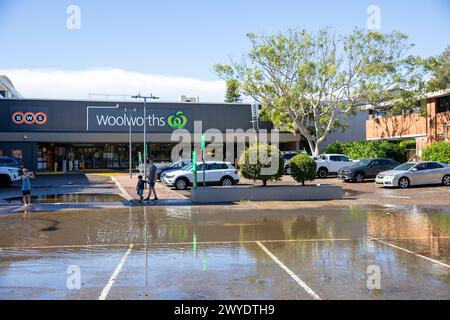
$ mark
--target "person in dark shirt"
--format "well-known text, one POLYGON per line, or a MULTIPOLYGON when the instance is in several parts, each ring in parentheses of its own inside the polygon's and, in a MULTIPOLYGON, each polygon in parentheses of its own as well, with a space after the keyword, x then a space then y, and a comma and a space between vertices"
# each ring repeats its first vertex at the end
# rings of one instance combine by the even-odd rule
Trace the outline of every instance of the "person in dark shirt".
POLYGON ((152 160, 149 160, 148 163, 148 175, 149 191, 148 198, 147 196, 146 201, 149 201, 152 194, 152 192, 154 196, 154 200, 158 200, 157 194, 156 193, 155 188, 157 173, 157 168, 155 164, 154 164, 152 160))
POLYGON ((143 197, 144 195, 145 183, 147 183, 147 181, 143 180, 143 176, 141 174, 138 178, 138 180, 136 188, 137 193, 140 198, 140 202, 141 201, 145 198, 143 197))

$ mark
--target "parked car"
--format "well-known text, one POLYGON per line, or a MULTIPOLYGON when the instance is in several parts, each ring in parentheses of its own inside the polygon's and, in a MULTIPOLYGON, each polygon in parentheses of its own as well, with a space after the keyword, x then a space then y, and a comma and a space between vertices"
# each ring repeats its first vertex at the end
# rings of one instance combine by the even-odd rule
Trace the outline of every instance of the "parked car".
POLYGON ((389 171, 383 172, 377 175, 376 182, 377 184, 385 187, 398 187, 404 189, 414 185, 437 184, 442 184, 450 187, 450 166, 446 164, 438 162, 420 162, 416 163, 412 162, 407 162, 389 171))
MULTIPOLYGON (((212 161, 205 163, 205 180, 206 184, 211 185, 231 186, 235 184, 239 183, 240 177, 235 167, 231 163, 212 161)), ((181 169, 170 172, 163 177, 163 182, 167 185, 172 187, 172 186, 179 190, 183 190, 193 185, 194 178, 193 175, 193 169, 192 165, 187 165, 181 169)), ((203 163, 197 163, 197 174, 198 184, 201 185, 203 178, 203 163)))
POLYGON ((353 161, 348 157, 344 155, 338 154, 324 154, 317 157, 313 158, 317 164, 317 176, 320 178, 325 178, 332 174, 338 174, 339 170, 352 165, 353 161))
POLYGON ((23 161, 19 159, 11 157, 7 157, 3 156, 4 157, 0 157, 0 167, 16 167, 21 169, 25 168, 25 165, 23 161))
POLYGON ((341 169, 338 174, 338 178, 343 180, 347 182, 353 181, 358 183, 362 183, 366 179, 375 179, 377 175, 381 172, 392 169, 398 166, 400 164, 395 161, 391 159, 381 158, 374 159, 372 158, 368 158, 355 163, 354 165, 341 169))
POLYGON ((282 151, 285 162, 284 165, 284 173, 287 175, 291 175, 290 161, 296 156, 299 154, 296 152, 283 152, 282 151))
POLYGON ((2 187, 6 187, 10 186, 13 182, 18 181, 21 179, 20 175, 21 169, 16 167, 12 167, 2 166, 0 168, 0 186, 2 187))
POLYGON ((169 172, 181 169, 187 165, 191 164, 192 161, 187 159, 183 159, 158 168, 157 175, 157 180, 163 181, 162 180, 163 176, 169 172))

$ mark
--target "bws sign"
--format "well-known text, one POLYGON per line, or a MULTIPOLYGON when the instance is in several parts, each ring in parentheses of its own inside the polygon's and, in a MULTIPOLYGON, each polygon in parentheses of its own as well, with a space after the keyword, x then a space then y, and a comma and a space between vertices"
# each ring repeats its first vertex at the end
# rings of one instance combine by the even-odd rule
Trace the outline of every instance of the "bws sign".
POLYGON ((113 107, 99 106, 88 106, 86 124, 87 131, 112 132, 127 132, 131 126, 133 131, 141 131, 146 124, 148 132, 171 132, 177 129, 190 129, 191 124, 188 120, 192 118, 192 111, 189 109, 182 111, 178 109, 170 108, 165 109, 161 108, 147 107, 147 112, 145 116, 142 108, 137 109, 133 108, 124 109, 117 106, 113 107))
POLYGON ((42 112, 14 112, 11 117, 12 122, 16 125, 44 125, 47 123, 48 117, 46 113, 42 112))

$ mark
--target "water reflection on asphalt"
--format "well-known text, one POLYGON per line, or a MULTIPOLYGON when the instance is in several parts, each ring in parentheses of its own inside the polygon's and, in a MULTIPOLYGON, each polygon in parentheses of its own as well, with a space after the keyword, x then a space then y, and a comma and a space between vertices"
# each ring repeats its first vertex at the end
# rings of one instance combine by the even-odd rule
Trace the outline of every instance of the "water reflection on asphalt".
POLYGON ((109 297, 119 299, 306 299, 310 297, 258 247, 256 241, 260 241, 291 270, 312 286, 320 296, 328 299, 405 298, 450 298, 450 270, 414 255, 431 258, 446 264, 450 264, 450 208, 439 206, 415 207, 350 206, 345 207, 286 210, 232 210, 214 207, 137 207, 124 209, 3 215, 0 220, 0 298, 96 298, 129 244, 136 245, 109 297), (75 292, 65 290, 66 267, 71 264, 83 266, 84 281, 83 290, 75 292), (369 264, 380 265, 386 279, 383 291, 368 291, 366 287, 366 271, 369 264), (408 253, 372 240, 382 239, 412 252, 408 253), (37 274, 39 279, 35 282, 31 281, 37 274))

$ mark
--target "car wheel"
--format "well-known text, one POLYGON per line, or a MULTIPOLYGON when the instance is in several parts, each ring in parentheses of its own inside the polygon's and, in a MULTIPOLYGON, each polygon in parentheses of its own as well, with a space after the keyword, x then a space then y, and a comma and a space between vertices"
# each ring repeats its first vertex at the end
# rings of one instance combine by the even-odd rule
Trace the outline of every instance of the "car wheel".
POLYGON ((5 175, 1 175, 0 178, 0 187, 9 187, 12 183, 11 178, 10 180, 9 176, 5 175))
POLYGON ((443 185, 448 186, 450 186, 450 175, 445 175, 447 176, 444 176, 442 181, 443 185))
POLYGON ((320 168, 318 171, 318 177, 322 179, 326 178, 328 175, 328 170, 325 168, 320 168))
POLYGON ((232 179, 229 177, 224 177, 223 179, 222 177, 221 183, 220 181, 221 186, 229 187, 233 185, 233 179, 232 179))
POLYGON ((410 185, 410 182, 408 178, 407 178, 404 177, 399 180, 399 187, 403 189, 407 189, 410 185))
POLYGON ((291 175, 291 167, 289 166, 287 166, 285 170, 285 174, 287 175, 291 175))
POLYGON ((188 185, 188 181, 184 178, 179 178, 181 179, 176 180, 175 185, 176 189, 179 190, 183 190, 187 189, 188 185))
POLYGON ((357 173, 355 176, 355 182, 359 183, 363 183, 365 179, 365 177, 363 173, 357 173))

